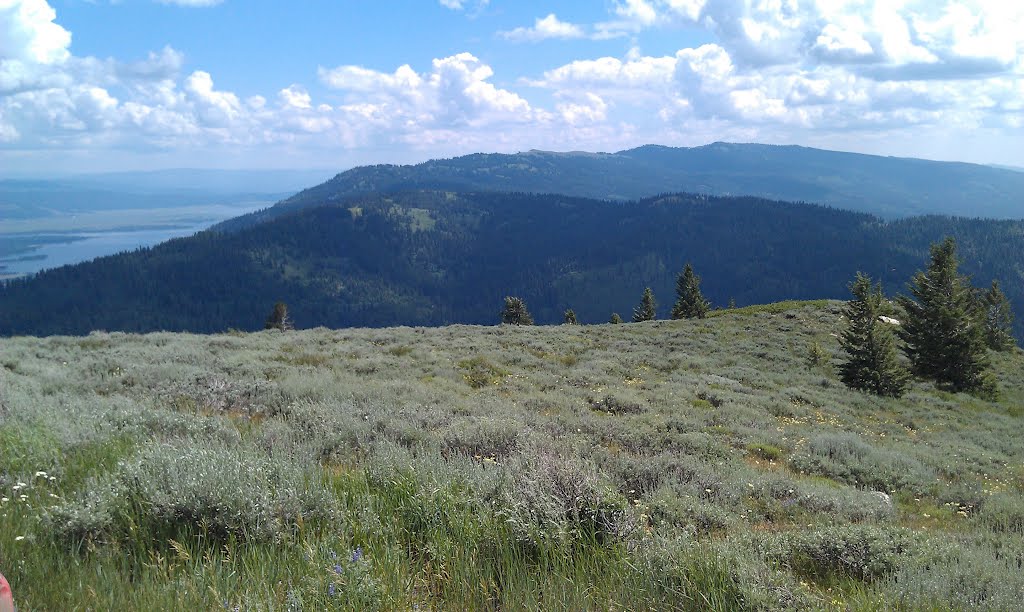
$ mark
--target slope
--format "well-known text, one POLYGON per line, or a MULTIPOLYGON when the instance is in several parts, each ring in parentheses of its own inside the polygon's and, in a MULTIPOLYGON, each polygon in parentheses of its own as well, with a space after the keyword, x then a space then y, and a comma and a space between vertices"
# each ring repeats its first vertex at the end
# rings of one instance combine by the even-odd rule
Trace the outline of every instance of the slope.
POLYGON ((341 173, 329 181, 303 191, 269 209, 223 223, 220 229, 236 229, 284 214, 293 209, 342 202, 349 198, 374 192, 397 192, 415 189, 555 193, 602 199, 630 200, 671 192, 704 193, 714 195, 751 195, 771 199, 812 202, 892 218, 929 214, 994 218, 1024 218, 1024 173, 980 165, 864 155, 793 146, 717 143, 700 147, 678 148, 650 145, 615 153, 559 153, 536 151, 513 154, 478 154, 430 161, 412 166, 381 165, 360 167, 341 173))
POLYGON ((494 322, 505 294, 524 297, 539 322, 555 322, 571 306, 583 322, 604 322, 614 310, 627 318, 645 286, 651 286, 660 300, 662 317, 670 308, 675 276, 688 260, 704 278, 704 292, 719 307, 734 298, 740 305, 779 300, 847 296, 846 285, 858 269, 882 280, 890 291, 898 289, 924 262, 929 244, 951 234, 960 241, 966 271, 976 275, 979 286, 998 277, 1019 312, 1024 312, 1023 223, 926 217, 885 224, 871 216, 815 206, 757 199, 675 195, 625 203, 547 195, 423 192, 364 196, 343 205, 303 209, 236 233, 207 232, 147 249, 47 272, 0 287, 0 334, 86 333, 95 329, 134 331, 183 330, 202 332, 259 328, 276 300, 286 301, 299 328, 494 322))
POLYGON ((616 325, 517 328, 507 326, 298 331, 204 336, 169 334, 9 339, 0 356, 0 559, 21 561, 3 565, 21 609, 163 610, 167 609, 544 610, 1017 610, 1024 592, 1024 354, 994 356, 1003 401, 992 404, 917 382, 901 400, 878 398, 844 389, 829 366, 806 367, 807 346, 815 344, 837 359, 838 303, 769 305, 721 312, 709 320, 616 325))

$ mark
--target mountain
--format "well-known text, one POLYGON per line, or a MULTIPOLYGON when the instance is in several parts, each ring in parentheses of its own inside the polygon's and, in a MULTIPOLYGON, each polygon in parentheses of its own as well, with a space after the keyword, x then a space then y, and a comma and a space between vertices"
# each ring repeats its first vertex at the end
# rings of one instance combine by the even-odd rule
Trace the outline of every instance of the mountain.
POLYGON ((692 148, 678 148, 650 145, 615 153, 559 153, 536 151, 513 154, 477 154, 431 161, 411 166, 381 165, 353 168, 322 184, 300 192, 269 209, 220 224, 220 229, 230 230, 248 226, 300 208, 343 202, 349 198, 376 192, 397 192, 422 189, 432 190, 555 193, 600 199, 631 200, 673 191, 718 195, 750 195, 770 199, 811 202, 875 215, 888 219, 928 214, 991 218, 1024 218, 1024 173, 982 165, 875 156, 792 146, 718 143, 692 148))
POLYGON ((418 191, 357 196, 339 205, 303 208, 234 233, 205 232, 150 248, 44 272, 0 286, 0 334, 82 334, 97 329, 132 331, 179 330, 202 332, 260 328, 275 301, 287 301, 298 327, 328 327, 495 323, 504 295, 522 296, 540 323, 560 322, 564 310, 572 306, 583 323, 603 322, 615 311, 628 318, 645 286, 653 287, 664 317, 671 306, 675 276, 688 260, 703 277, 705 294, 719 307, 734 298, 739 305, 788 299, 847 298, 847 284, 859 269, 883 281, 888 291, 899 291, 915 270, 924 267, 929 244, 949 234, 957 238, 965 269, 980 287, 1000 278, 1017 312, 1024 312, 1024 222, 925 217, 886 222, 870 215, 817 206, 744 197, 669 195, 628 202, 545 195, 418 191))

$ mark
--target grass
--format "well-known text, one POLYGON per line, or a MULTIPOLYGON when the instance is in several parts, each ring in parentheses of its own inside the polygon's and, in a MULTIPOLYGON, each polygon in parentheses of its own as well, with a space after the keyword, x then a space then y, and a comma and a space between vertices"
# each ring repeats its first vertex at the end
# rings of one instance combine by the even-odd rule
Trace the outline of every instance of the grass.
POLYGON ((1024 419, 1024 357, 1019 353, 993 355, 1002 398, 997 403, 945 392, 918 381, 902 399, 884 399, 846 390, 828 365, 840 355, 838 302, 787 303, 720 311, 708 320, 593 326, 408 328, 213 335, 96 333, 84 338, 19 338, 0 340, 0 569, 11 582, 20 609, 500 609, 855 610, 1008 609, 1024 598, 1024 419), (817 345, 815 367, 808 367, 807 346, 817 345))

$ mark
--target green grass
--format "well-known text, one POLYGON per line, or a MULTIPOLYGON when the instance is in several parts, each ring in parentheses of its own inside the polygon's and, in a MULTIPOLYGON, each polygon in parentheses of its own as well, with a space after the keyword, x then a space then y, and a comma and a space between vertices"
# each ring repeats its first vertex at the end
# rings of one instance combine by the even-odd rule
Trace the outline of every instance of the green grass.
POLYGON ((1002 400, 990 403, 915 382, 903 399, 884 399, 846 390, 829 367, 807 368, 807 347, 813 342, 834 359, 841 325, 837 302, 795 302, 715 312, 709 320, 595 326, 410 328, 215 335, 95 333, 86 338, 3 339, 0 402, 0 569, 11 582, 20 609, 374 609, 869 610, 1008 609, 1024 598, 1024 419, 1024 357, 1019 353, 993 355, 1002 400))

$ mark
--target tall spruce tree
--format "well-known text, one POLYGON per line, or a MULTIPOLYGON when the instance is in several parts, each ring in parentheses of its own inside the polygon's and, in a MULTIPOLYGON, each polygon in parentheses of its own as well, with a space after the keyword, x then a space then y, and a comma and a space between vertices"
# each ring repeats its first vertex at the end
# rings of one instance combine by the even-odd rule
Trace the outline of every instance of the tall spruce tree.
POLYGON ((880 396, 899 397, 904 393, 909 376, 898 360, 895 339, 889 324, 879 320, 884 299, 881 284, 873 285, 870 277, 858 272, 855 279, 849 286, 853 299, 846 304, 843 313, 849 324, 840 337, 840 344, 847 354, 847 360, 839 365, 840 378, 848 387, 873 393, 880 396))
POLYGON ((677 278, 676 283, 677 300, 671 312, 671 317, 675 319, 690 318, 705 318, 710 308, 710 302, 705 299, 700 290, 700 277, 695 274, 690 263, 687 263, 677 278))
POLYGON ((989 289, 981 296, 983 311, 983 321, 985 338, 988 348, 998 351, 1008 351, 1017 345, 1012 333, 1013 316, 1010 304, 1007 298, 1000 288, 998 281, 993 280, 989 289))
POLYGON ((656 319, 656 302, 652 290, 648 286, 644 291, 640 304, 634 310, 632 320, 636 322, 650 321, 656 319))
POLYGON ((573 309, 571 307, 565 311, 564 316, 564 324, 571 325, 578 325, 578 321, 575 313, 573 309))
POLYGON ((989 363, 987 355, 981 301, 977 299, 968 279, 959 274, 955 240, 947 237, 943 242, 931 245, 930 262, 927 270, 917 272, 908 286, 911 296, 899 296, 898 302, 906 314, 898 333, 906 345, 902 348, 910 361, 912 373, 920 377, 934 380, 939 384, 954 391, 965 391, 984 396, 994 395, 994 383, 988 371, 989 363))
POLYGON ((505 298, 504 307, 501 313, 501 322, 505 324, 516 325, 534 325, 533 319, 529 312, 525 303, 522 299, 518 297, 509 296, 505 298))

